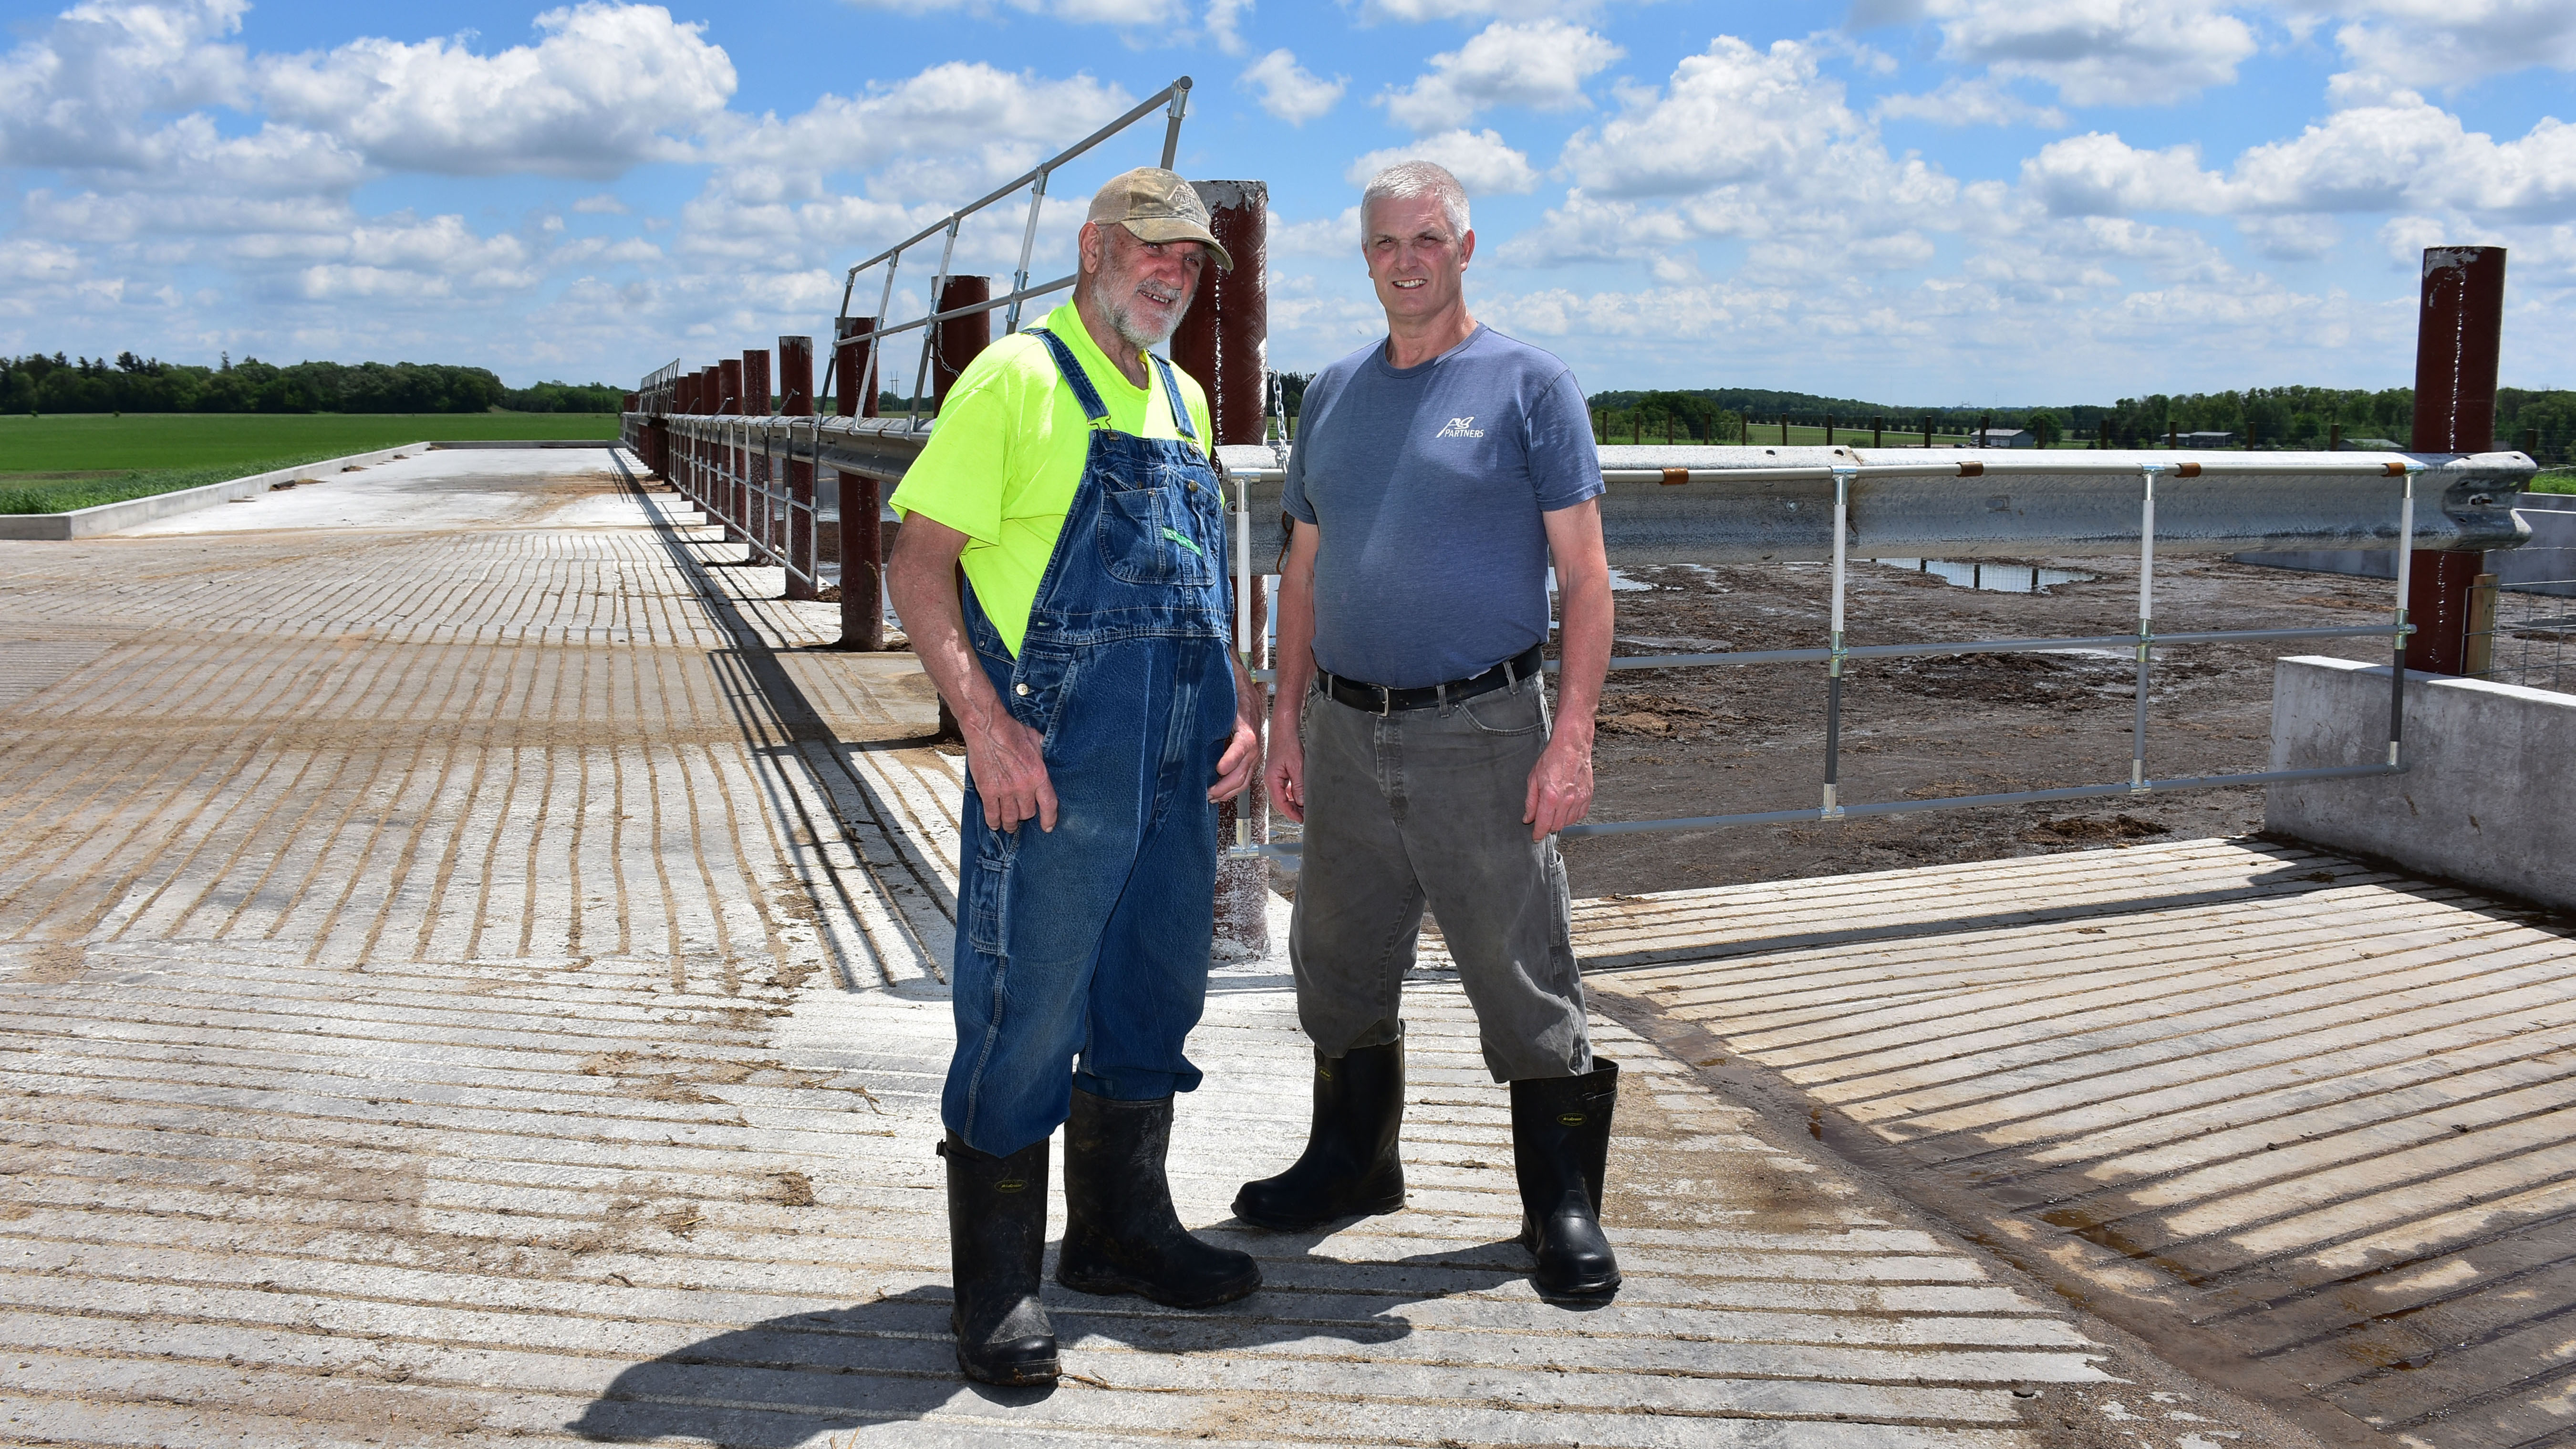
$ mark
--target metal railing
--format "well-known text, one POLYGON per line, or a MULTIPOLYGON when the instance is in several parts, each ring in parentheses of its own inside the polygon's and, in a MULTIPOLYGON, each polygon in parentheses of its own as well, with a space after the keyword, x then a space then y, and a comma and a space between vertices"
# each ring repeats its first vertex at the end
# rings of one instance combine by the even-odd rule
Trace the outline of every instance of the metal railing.
MULTIPOLYGON (((1165 110, 1167 122, 1158 165, 1168 169, 1174 161, 1192 79, 1185 75, 1079 142, 928 227, 848 269, 834 336, 836 344, 849 333, 850 303, 860 274, 882 262, 885 267, 876 325, 865 335, 871 345, 859 349, 865 360, 850 390, 862 399, 876 392, 881 339, 965 316, 1006 308, 1005 333, 1018 331, 1023 302, 1072 287, 1078 273, 1033 286, 1029 280, 1029 269, 1050 175, 1157 110, 1165 110), (944 311, 938 309, 961 228, 966 219, 1024 189, 1029 189, 1029 201, 1011 290, 1003 296, 944 311), (936 236, 945 238, 929 294, 931 311, 921 317, 895 325, 883 325, 903 252, 936 236)), ((923 347, 907 414, 907 423, 917 426, 933 350, 923 347)), ((833 364, 826 372, 824 391, 830 393, 842 350, 835 345, 833 364)))
MULTIPOLYGON (((2403 739, 2408 596, 2416 534, 2417 479, 2428 467, 2420 458, 2386 455, 2288 462, 2241 456, 2139 461, 2136 538, 2139 551, 2138 627, 2133 634, 1852 645, 1845 638, 1845 598, 1850 552, 1852 486, 1863 479, 2100 473, 2101 462, 2033 458, 1946 463, 1840 464, 1786 468, 1706 470, 1731 483, 1831 481, 1831 561, 1827 642, 1820 648, 1612 657, 1610 670, 1823 663, 1827 669, 1821 803, 1811 808, 1575 824, 1559 833, 1571 838, 1813 821, 2384 775, 2404 772, 2403 739), (2109 647, 2134 649, 2135 669, 2131 772, 2128 780, 2045 789, 1855 803, 1840 798, 1841 715, 1846 666, 1855 660, 2109 647), (2403 479, 2395 521, 2396 571, 2392 617, 2387 625, 2157 632, 2154 625, 2157 484, 2165 478, 2278 476, 2294 467, 2302 475, 2403 479), (2151 690, 2156 649, 2177 645, 2385 635, 2392 655, 2386 759, 2372 764, 2155 779, 2146 772, 2151 690)), ((1700 469, 1603 469, 1605 481, 1682 484, 1699 480, 1700 469)), ((1225 853, 1237 857, 1294 857, 1302 852, 1297 843, 1254 844, 1241 839, 1225 853)), ((1275 670, 1255 675, 1275 682, 1275 670)))
POLYGON ((676 359, 648 374, 639 384, 635 411, 648 416, 673 412, 677 381, 685 372, 680 359, 676 359))
POLYGON ((745 541, 754 560, 775 564, 817 593, 826 585, 813 542, 820 538, 824 515, 814 490, 789 488, 788 465, 813 457, 823 417, 741 417, 685 415, 668 419, 673 458, 667 481, 745 541), (805 446, 801 453, 793 445, 801 432, 805 446), (800 531, 794 525, 800 513, 808 526, 800 531), (800 552, 794 545, 800 538, 809 545, 800 552))

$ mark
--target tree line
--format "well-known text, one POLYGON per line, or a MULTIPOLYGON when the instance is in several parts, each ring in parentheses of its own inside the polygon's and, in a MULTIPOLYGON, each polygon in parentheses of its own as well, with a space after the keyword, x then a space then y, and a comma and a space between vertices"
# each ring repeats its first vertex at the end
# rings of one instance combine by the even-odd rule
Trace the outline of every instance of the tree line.
POLYGON ((607 384, 575 385, 552 380, 522 389, 509 388, 488 369, 439 364, 302 362, 281 366, 246 357, 237 363, 225 355, 217 367, 169 363, 128 352, 111 359, 53 355, 0 356, 0 412, 33 414, 162 413, 467 413, 488 411, 614 413, 622 404, 624 390, 607 384))

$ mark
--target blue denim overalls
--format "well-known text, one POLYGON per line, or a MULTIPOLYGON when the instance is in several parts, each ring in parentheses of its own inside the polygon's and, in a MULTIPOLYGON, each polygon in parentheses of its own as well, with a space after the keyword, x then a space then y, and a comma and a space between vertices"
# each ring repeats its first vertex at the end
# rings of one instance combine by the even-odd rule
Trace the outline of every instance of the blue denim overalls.
POLYGON ((941 1101, 945 1124, 978 1151, 1007 1155, 1047 1136, 1068 1117, 1071 1086, 1115 1100, 1156 1100, 1200 1083, 1182 1048, 1202 1012, 1212 941, 1217 807, 1206 798, 1235 721, 1224 516, 1216 476, 1195 435, 1172 365, 1153 357, 1181 440, 1143 438, 1115 430, 1097 390, 1064 343, 1045 329, 1030 329, 1048 348, 1091 424, 1087 462, 1036 596, 1017 659, 970 593, 964 608, 970 636, 993 686, 1016 719, 1043 735, 1043 758, 1060 805, 1056 829, 989 830, 971 777, 966 787, 953 988, 957 1046, 941 1101))

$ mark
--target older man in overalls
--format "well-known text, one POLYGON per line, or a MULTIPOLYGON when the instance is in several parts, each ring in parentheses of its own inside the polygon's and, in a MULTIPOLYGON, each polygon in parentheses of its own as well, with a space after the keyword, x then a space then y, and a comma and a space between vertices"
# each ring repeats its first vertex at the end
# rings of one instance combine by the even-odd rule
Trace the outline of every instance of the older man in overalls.
POLYGON ((1178 1308, 1228 1303, 1260 1286, 1254 1260, 1187 1234, 1170 1201, 1164 1164, 1176 1095, 1201 1081, 1182 1049, 1201 1013, 1211 952, 1216 800, 1242 791, 1257 766, 1257 694, 1232 653, 1224 523, 1202 389, 1151 350, 1177 327, 1204 266, 1232 267, 1193 188, 1168 170, 1140 167, 1101 189, 1082 229, 1075 296, 1035 328, 992 345, 968 365, 944 403, 935 433, 890 502, 905 518, 888 581, 915 650, 963 729, 968 760, 952 992, 957 1043, 942 1097, 959 1365, 973 1379, 1002 1384, 1053 1383, 1059 1356, 1040 1298, 1050 1134, 1067 1125, 1062 1285, 1088 1293, 1132 1293, 1178 1308))

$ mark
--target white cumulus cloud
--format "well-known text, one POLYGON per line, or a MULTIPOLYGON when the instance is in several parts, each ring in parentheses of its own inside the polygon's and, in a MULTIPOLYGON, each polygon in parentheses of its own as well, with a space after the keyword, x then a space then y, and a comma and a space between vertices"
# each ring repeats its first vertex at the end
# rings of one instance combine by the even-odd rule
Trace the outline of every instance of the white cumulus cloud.
POLYGON ((1989 78, 1963 79, 1952 77, 1932 92, 1919 94, 1892 94, 1881 97, 1872 107, 1871 114, 1876 119, 1917 119, 1950 126, 1994 125, 1999 126, 2031 125, 2052 129, 2064 128, 2067 119, 2059 108, 2038 106, 2026 102, 1989 78))
POLYGON ((953 206, 963 186, 1001 179, 1031 166, 1075 136, 1117 116, 1134 102, 1125 90, 1079 74, 1059 81, 998 69, 981 62, 947 62, 853 96, 825 95, 806 111, 783 122, 773 117, 720 129, 707 148, 713 158, 733 165, 770 167, 793 173, 875 170, 879 187, 900 195, 944 198, 953 206))
POLYGON ((258 69, 261 95, 271 115, 340 138, 383 166, 454 174, 539 173, 608 176, 646 160, 679 158, 685 137, 722 113, 738 82, 726 53, 702 39, 702 25, 678 23, 658 5, 618 5, 587 1, 538 16, 539 42, 483 56, 443 39, 410 44, 378 38, 361 39, 327 52, 265 59, 258 69))
POLYGON ((2022 181, 2028 193, 2059 215, 2117 215, 2156 210, 2286 216, 2445 210, 2488 224, 2566 221, 2576 217, 2576 127, 2544 116, 2523 138, 2500 142, 2411 92, 2399 92, 2383 104, 2347 108, 2287 139, 2249 148, 2225 175, 2203 169, 2194 146, 2140 151, 2110 133, 2090 133, 2053 143, 2023 164, 2022 181))
POLYGON ((1459 50, 1433 55, 1430 70, 1403 89, 1389 91, 1380 98, 1392 119, 1420 132, 1461 127, 1481 110, 1509 104, 1543 110, 1574 109, 1589 105, 1582 83, 1626 54, 1620 47, 1590 30, 1558 20, 1544 20, 1523 24, 1496 21, 1468 40, 1459 50))
POLYGON ((1536 188, 1539 178, 1524 152, 1511 148, 1497 132, 1489 128, 1477 133, 1460 129, 1422 138, 1411 144, 1372 151, 1354 160, 1344 174, 1352 185, 1363 185, 1381 170, 1402 160, 1429 160, 1450 169, 1470 195, 1526 193, 1536 188))
POLYGON ((2561 0, 2339 0, 2329 0, 2319 8, 2351 17, 2336 30, 2336 42, 2360 72, 2409 87, 2456 87, 2487 76, 2538 66, 2576 71, 2576 6, 2561 0))
POLYGON ((239 103, 247 84, 245 53, 225 39, 238 31, 249 0, 90 0, 58 15, 48 27, 0 55, 0 165, 72 168, 145 168, 155 163, 146 116, 208 105, 239 103))
POLYGON ((2237 66, 2254 54, 2259 43, 2251 25, 2227 11, 2225 0, 1930 0, 1923 10, 1941 29, 1946 59, 1989 67, 1996 76, 2033 78, 2056 87, 2063 103, 2085 105, 2168 104, 2235 80, 2237 66))
POLYGON ((1275 118, 1298 127, 1329 112, 1347 90, 1347 80, 1338 76, 1328 82, 1301 67, 1292 52, 1284 48, 1272 50, 1243 72, 1242 81, 1258 91, 1261 108, 1275 118))

